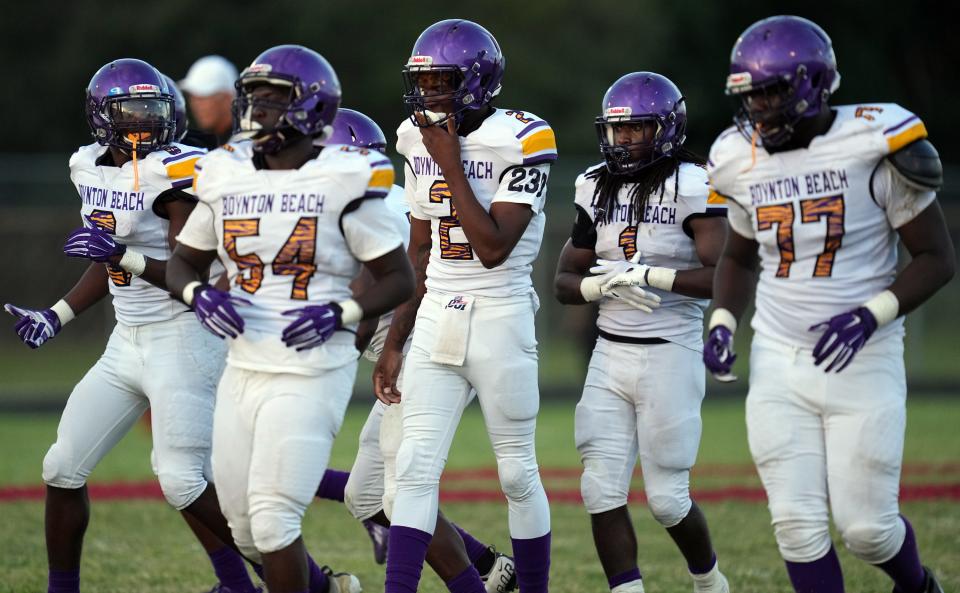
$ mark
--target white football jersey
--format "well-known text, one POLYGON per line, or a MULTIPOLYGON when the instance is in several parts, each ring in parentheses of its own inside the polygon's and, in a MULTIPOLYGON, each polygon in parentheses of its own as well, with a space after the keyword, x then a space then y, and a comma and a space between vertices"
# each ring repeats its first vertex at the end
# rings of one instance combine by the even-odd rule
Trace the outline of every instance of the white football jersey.
POLYGON ((532 290, 530 275, 533 262, 539 251, 545 223, 544 209, 550 165, 557 157, 555 136, 547 122, 527 112, 496 109, 475 131, 460 139, 464 172, 479 203, 488 211, 494 202, 510 202, 528 205, 534 214, 521 238, 505 261, 494 269, 486 269, 473 251, 458 220, 447 184, 440 170, 423 145, 420 131, 407 118, 398 129, 397 151, 406 159, 404 186, 411 217, 432 222, 432 247, 427 272, 426 286, 428 290, 446 293, 463 293, 487 297, 503 297, 526 293, 532 290))
MULTIPOLYGON (((81 148, 70 157, 70 177, 80 196, 82 222, 87 226, 95 225, 113 235, 117 241, 150 258, 166 261, 171 253, 168 242, 169 221, 158 214, 159 196, 169 190, 181 190, 191 194, 196 160, 205 153, 203 149, 174 143, 138 159, 136 168, 131 160, 120 167, 99 165, 97 161, 108 151, 108 147, 95 143, 81 148)), ((107 265, 111 292, 117 321, 130 327, 168 320, 187 310, 183 304, 170 298, 168 292, 152 285, 140 277, 135 277, 118 266, 107 265)))
MULTIPOLYGON (((711 187, 730 202, 730 229, 759 243, 761 266, 752 325, 756 332, 797 347, 813 348, 822 333, 808 328, 856 307, 890 286, 896 274, 898 237, 895 229, 910 221, 935 199, 935 193, 909 187, 884 158, 914 141, 926 137, 926 128, 917 116, 895 104, 836 106, 836 117, 828 133, 813 139, 808 148, 768 154, 760 145, 753 154, 749 140, 732 127, 719 136, 712 148, 708 165, 711 187)), ((877 337, 903 332, 903 317, 877 330, 877 337)))
POLYGON ((393 183, 393 169, 388 159, 378 152, 334 144, 323 149, 319 156, 295 170, 257 169, 251 142, 240 142, 211 152, 198 163, 195 189, 200 202, 177 240, 200 250, 217 250, 231 280, 231 294, 251 302, 236 308, 245 322, 245 332, 229 343, 228 364, 250 370, 313 375, 355 361, 354 332, 338 331, 324 345, 300 352, 283 344, 282 331, 297 317, 283 312, 350 298, 349 284, 359 271, 361 262, 373 260, 401 246, 401 239, 384 200, 393 183))
MULTIPOLYGON (((404 188, 394 184, 384 201, 391 213, 391 218, 403 240, 404 250, 409 246, 409 209, 406 202, 404 188)), ((377 329, 367 349, 364 353, 364 357, 372 362, 376 362, 383 349, 387 333, 393 318, 393 310, 380 317, 377 329)))
MULTIPOLYGON (((599 258, 613 260, 631 260, 639 250, 641 256, 639 263, 682 270, 701 268, 689 222, 699 217, 726 216, 726 205, 720 197, 710 197, 706 170, 692 163, 682 163, 675 174, 666 180, 662 197, 658 191, 649 197, 644 213, 634 214, 629 195, 634 185, 630 184, 621 188, 618 195, 619 206, 610 222, 606 222, 605 213, 599 211, 595 194, 596 180, 588 178, 589 174, 603 168, 603 164, 590 168, 576 179, 575 204, 592 224, 590 233, 577 233, 573 240, 574 247, 593 249, 599 258)), ((615 299, 605 298, 599 302, 598 328, 608 333, 633 338, 661 338, 702 352, 703 314, 710 301, 648 287, 643 289, 658 294, 662 299, 660 307, 648 314, 615 299)))

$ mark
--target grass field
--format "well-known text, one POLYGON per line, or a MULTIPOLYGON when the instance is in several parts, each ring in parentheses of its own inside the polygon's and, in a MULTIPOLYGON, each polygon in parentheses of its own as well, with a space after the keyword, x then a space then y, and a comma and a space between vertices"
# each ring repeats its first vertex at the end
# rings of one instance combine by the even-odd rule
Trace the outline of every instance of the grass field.
MULTIPOLYGON (((95 497, 82 568, 84 592, 202 592, 213 583, 212 573, 202 551, 175 512, 157 500, 97 501, 95 497)), ((903 480, 905 489, 938 486, 949 495, 903 503, 904 511, 915 525, 925 562, 935 568, 947 592, 960 589, 960 438, 956 433, 960 404, 945 398, 911 401, 903 480)), ((578 460, 572 437, 572 402, 545 403, 538 429, 538 450, 546 485, 554 500, 552 507, 554 540, 551 588, 558 593, 605 590, 606 584, 592 546, 586 512, 566 496, 578 489, 578 460)), ((786 576, 776 550, 764 503, 718 495, 715 502, 702 503, 711 525, 722 566, 736 592, 790 592, 786 576)), ((738 487, 738 492, 753 492, 760 484, 751 469, 743 425, 742 401, 709 402, 704 409, 704 437, 692 487, 706 496, 738 487)), ((46 586, 42 501, 0 502, 0 593, 40 591, 46 586)), ((369 542, 364 532, 340 504, 318 501, 308 512, 304 532, 309 549, 320 562, 359 574, 367 592, 382 591, 383 569, 372 562, 369 542)), ((0 440, 5 452, 0 458, 0 492, 13 486, 38 486, 42 456, 55 435, 57 417, 47 415, 0 415, 0 440)), ((494 459, 475 405, 465 415, 448 466, 444 492, 494 492, 497 486, 489 471, 494 459)), ((640 544, 640 566, 650 593, 692 590, 682 559, 664 532, 637 501, 631 506, 640 544)), ((131 433, 94 473, 90 484, 151 480, 148 435, 139 428, 131 433)), ((484 541, 509 549, 505 502, 444 503, 447 514, 484 541)), ((848 591, 888 591, 891 586, 880 572, 859 562, 841 549, 848 591)), ((332 467, 349 468, 366 410, 360 405, 351 408, 332 456, 332 467)), ((438 593, 446 589, 427 569, 421 591, 438 593)))

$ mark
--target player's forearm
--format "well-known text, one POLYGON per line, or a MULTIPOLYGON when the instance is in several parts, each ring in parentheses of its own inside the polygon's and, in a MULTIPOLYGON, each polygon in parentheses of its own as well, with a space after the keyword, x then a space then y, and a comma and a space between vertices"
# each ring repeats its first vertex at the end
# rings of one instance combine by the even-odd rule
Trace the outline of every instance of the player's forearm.
POLYGON ((586 300, 583 296, 581 285, 585 276, 576 272, 560 271, 556 275, 554 285, 554 292, 557 299, 560 303, 568 305, 580 305, 587 304, 586 300))
POLYGON ((713 286, 716 266, 706 266, 700 268, 677 271, 671 292, 695 298, 711 298, 713 294, 713 286))
POLYGON ((198 269, 197 265, 186 258, 180 253, 179 248, 171 254, 170 259, 166 262, 164 279, 166 288, 175 299, 184 301, 183 291, 190 284, 196 282, 203 282, 205 278, 205 270, 198 269))
POLYGON ((377 279, 373 286, 372 286, 354 299, 363 311, 363 319, 376 319, 380 316, 396 308, 409 300, 413 293, 414 287, 414 279, 408 267, 392 269, 377 279))
POLYGON ((67 292, 63 299, 70 307, 75 315, 79 315, 109 294, 108 277, 106 265, 92 261, 81 277, 71 290, 67 292))
POLYGON ((412 245, 408 252, 415 273, 415 288, 412 297, 406 302, 396 307, 385 341, 385 349, 402 350, 413 329, 419 308, 426 291, 425 283, 426 277, 426 270, 429 259, 430 243, 417 248, 412 245))
POLYGON ((737 320, 741 319, 749 303, 755 283, 755 272, 754 267, 725 253, 720 257, 715 270, 713 284, 713 304, 716 309, 724 308, 732 313, 737 320))
POLYGON ((477 199, 462 170, 458 170, 452 175, 446 178, 461 227, 475 253, 485 267, 492 268, 500 264, 508 257, 516 242, 511 240, 488 211, 484 209, 477 199))
POLYGON ((907 314, 917 308, 931 297, 954 277, 955 269, 955 260, 952 252, 927 252, 915 254, 910 262, 899 274, 889 289, 896 296, 899 303, 899 309, 898 316, 907 314))

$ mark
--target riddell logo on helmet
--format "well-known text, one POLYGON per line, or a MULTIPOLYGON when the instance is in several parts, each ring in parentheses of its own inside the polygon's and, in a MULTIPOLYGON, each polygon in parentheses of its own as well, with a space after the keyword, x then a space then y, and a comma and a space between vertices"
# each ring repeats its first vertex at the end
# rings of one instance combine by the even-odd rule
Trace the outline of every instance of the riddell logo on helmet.
POLYGON ((130 94, 145 93, 160 93, 160 88, 156 85, 144 83, 139 84, 129 85, 128 91, 130 94))
POLYGON ((407 67, 428 67, 432 66, 433 60, 432 56, 424 55, 414 55, 416 56, 411 56, 407 63, 407 67))
POLYGON ((726 85, 729 90, 748 90, 752 85, 752 76, 750 72, 731 73, 727 78, 727 82, 726 85))
POLYGON ((608 107, 605 111, 605 117, 608 119, 628 119, 632 114, 632 108, 628 106, 618 106, 616 107, 608 107))
POLYGON ((246 73, 269 73, 272 69, 272 64, 261 64, 253 63, 246 69, 246 73))

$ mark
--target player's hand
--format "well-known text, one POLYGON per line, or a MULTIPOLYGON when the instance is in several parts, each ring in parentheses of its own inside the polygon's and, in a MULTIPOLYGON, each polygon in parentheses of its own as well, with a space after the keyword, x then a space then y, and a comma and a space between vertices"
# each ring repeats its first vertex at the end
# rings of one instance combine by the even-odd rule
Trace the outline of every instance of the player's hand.
POLYGON ((703 358, 706 367, 718 381, 725 382, 737 381, 737 377, 730 372, 737 357, 734 351, 733 338, 733 332, 726 325, 716 325, 710 332, 707 340, 704 345, 703 358))
POLYGON ((585 277, 581 284, 581 291, 585 299, 589 302, 605 297, 619 300, 634 308, 650 313, 660 306, 661 297, 654 293, 646 291, 638 286, 611 286, 610 281, 636 267, 640 255, 638 252, 630 261, 601 259, 589 270, 594 276, 585 277))
POLYGON ((419 128, 424 146, 430 155, 443 172, 447 173, 458 168, 462 169, 460 140, 456 130, 456 124, 454 116, 448 118, 445 126, 437 125, 427 125, 427 115, 415 111, 414 116, 419 124, 425 126, 419 128))
POLYGON ((78 228, 69 234, 63 247, 63 252, 70 257, 86 258, 96 262, 107 263, 117 263, 126 251, 126 246, 121 243, 117 243, 112 235, 95 226, 78 228))
POLYGON ((403 352, 396 349, 385 348, 378 359, 373 372, 373 379, 376 397, 386 405, 401 403, 401 392, 396 388, 403 360, 403 352))
POLYGON ((235 338, 244 332, 244 321, 236 310, 235 305, 247 305, 252 304, 245 299, 232 296, 227 292, 219 290, 207 284, 202 284, 195 289, 192 305, 196 315, 201 324, 209 331, 222 339, 228 337, 235 338))
POLYGON ((336 331, 342 328, 342 308, 338 303, 332 302, 324 305, 306 307, 285 311, 282 315, 295 316, 297 318, 285 328, 282 334, 282 338, 287 347, 295 348, 297 352, 306 350, 320 345, 327 341, 336 331))
POLYGON ((827 321, 810 327, 809 331, 824 331, 814 348, 813 353, 816 367, 832 356, 830 364, 823 371, 829 372, 835 369, 838 373, 848 366, 855 354, 861 350, 867 341, 877 328, 878 324, 873 314, 865 307, 859 307, 853 310, 833 317, 827 321))
POLYGON ((57 335, 62 328, 61 321, 55 312, 51 309, 35 310, 22 308, 8 303, 3 306, 6 311, 17 318, 14 328, 21 341, 32 349, 36 349, 57 335))

